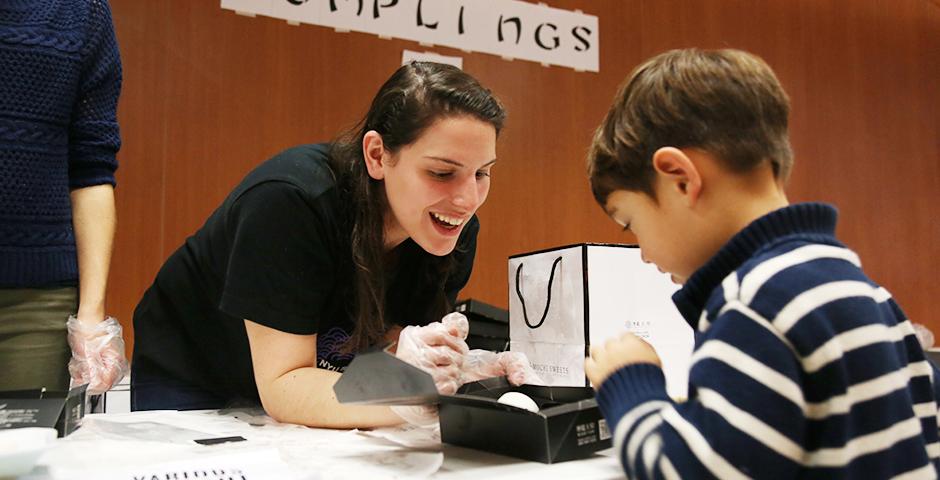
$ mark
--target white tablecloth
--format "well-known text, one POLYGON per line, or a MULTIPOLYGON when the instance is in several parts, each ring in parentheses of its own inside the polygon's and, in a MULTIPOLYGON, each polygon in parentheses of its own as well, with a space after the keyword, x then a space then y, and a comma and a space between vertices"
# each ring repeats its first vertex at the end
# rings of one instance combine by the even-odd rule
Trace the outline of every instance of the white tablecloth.
POLYGON ((31 480, 62 479, 145 480, 181 478, 249 480, 266 479, 323 480, 353 478, 420 478, 485 480, 519 478, 558 478, 603 479, 623 478, 622 470, 609 450, 587 459, 547 465, 440 443, 438 436, 428 430, 399 428, 368 431, 320 429, 277 423, 258 410, 225 410, 221 411, 161 411, 90 415, 85 418, 82 428, 66 438, 57 440, 42 456, 33 472, 21 478, 31 480), (247 440, 208 446, 197 444, 194 439, 240 436, 247 440))

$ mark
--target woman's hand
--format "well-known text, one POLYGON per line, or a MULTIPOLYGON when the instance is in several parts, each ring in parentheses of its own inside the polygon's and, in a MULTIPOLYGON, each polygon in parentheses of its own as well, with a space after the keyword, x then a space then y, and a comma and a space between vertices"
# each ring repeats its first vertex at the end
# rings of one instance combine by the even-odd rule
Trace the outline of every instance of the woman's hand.
POLYGON ((400 333, 396 351, 397 357, 431 374, 439 393, 445 395, 451 395, 459 388, 464 357, 469 350, 465 340, 469 327, 466 317, 458 313, 446 315, 441 321, 424 326, 410 326, 403 329, 400 333))
POLYGON ((478 349, 473 349, 466 355, 460 385, 467 383, 493 377, 505 376, 510 384, 517 386, 532 383, 538 383, 542 381, 531 365, 526 355, 521 352, 511 351, 495 352, 478 349))

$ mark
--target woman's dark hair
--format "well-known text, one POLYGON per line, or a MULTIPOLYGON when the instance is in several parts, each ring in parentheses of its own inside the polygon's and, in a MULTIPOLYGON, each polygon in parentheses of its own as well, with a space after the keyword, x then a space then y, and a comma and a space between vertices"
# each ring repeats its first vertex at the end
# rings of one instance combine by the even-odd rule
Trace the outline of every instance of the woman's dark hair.
MULTIPOLYGON (((403 147, 416 141, 426 129, 439 119, 467 115, 492 125, 499 135, 506 115, 501 103, 472 77, 456 67, 439 63, 413 62, 400 67, 385 83, 376 94, 366 115, 357 125, 339 136, 331 145, 330 162, 342 192, 352 206, 351 225, 351 249, 354 268, 354 299, 350 307, 355 327, 346 346, 347 350, 361 349, 373 345, 387 330, 384 308, 387 288, 385 267, 384 218, 388 208, 383 182, 370 177, 367 171, 362 149, 364 135, 373 129, 381 135, 385 149, 394 155, 403 147)), ((439 318, 449 309, 443 286, 452 265, 453 252, 443 257, 426 256, 424 277, 436 284, 436 298, 430 298, 430 313, 439 318)))

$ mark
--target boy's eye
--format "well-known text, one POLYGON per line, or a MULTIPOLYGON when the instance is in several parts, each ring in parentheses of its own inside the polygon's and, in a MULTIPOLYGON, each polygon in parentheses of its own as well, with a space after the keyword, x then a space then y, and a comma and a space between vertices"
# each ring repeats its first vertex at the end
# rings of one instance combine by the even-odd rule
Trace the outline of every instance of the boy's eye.
POLYGON ((439 179, 446 179, 452 176, 453 172, 447 171, 439 171, 429 170, 429 174, 434 178, 439 179))

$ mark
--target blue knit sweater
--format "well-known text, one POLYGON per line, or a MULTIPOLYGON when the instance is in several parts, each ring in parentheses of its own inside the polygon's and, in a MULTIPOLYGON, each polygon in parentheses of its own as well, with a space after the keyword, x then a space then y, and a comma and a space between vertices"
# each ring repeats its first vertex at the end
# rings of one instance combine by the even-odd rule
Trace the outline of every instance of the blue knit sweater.
POLYGON ((905 478, 936 478, 939 464, 936 370, 926 361, 909 322, 887 292, 863 275, 858 257, 834 238, 836 210, 824 204, 802 204, 783 208, 758 219, 736 235, 677 292, 673 299, 682 314, 698 333, 689 376, 689 400, 678 404, 667 398, 662 370, 649 364, 626 366, 603 383, 597 398, 614 434, 615 447, 629 478, 889 478, 906 473, 905 478))
POLYGON ((120 145, 116 108, 121 82, 121 66, 108 4, 105 0, 2 0, 0 4, 0 288, 17 288, 77 285, 77 262, 69 193, 73 189, 115 182, 116 153, 120 145))

